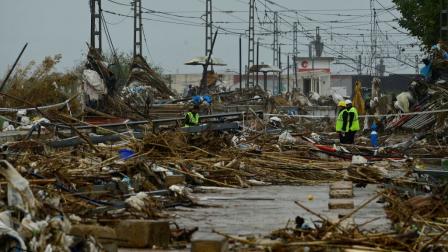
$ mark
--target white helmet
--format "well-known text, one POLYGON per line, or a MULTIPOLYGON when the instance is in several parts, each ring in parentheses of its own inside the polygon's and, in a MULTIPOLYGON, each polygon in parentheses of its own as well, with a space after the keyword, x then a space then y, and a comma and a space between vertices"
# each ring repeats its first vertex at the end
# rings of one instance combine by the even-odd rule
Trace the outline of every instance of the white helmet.
POLYGON ((344 103, 348 104, 352 104, 352 101, 348 99, 344 101, 346 102, 344 103))

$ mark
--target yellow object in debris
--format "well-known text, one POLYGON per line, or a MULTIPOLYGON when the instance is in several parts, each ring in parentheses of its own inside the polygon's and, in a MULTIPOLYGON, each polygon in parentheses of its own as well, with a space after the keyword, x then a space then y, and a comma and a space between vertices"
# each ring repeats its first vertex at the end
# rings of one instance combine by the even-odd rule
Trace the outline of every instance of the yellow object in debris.
POLYGON ((365 102, 362 97, 362 85, 360 81, 359 80, 355 82, 355 91, 353 99, 353 105, 356 109, 357 110, 359 115, 365 115, 365 102))
POLYGON ((415 162, 415 168, 419 170, 427 170, 427 165, 424 163, 419 159, 418 158, 415 162))
POLYGON ((308 200, 310 201, 314 200, 314 196, 311 194, 308 195, 308 200))

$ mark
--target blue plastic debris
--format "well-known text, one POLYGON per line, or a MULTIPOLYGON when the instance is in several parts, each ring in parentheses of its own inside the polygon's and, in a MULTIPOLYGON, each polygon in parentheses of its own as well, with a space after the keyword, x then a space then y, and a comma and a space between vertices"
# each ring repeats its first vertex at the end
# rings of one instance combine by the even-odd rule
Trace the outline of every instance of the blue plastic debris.
POLYGON ((372 147, 379 147, 378 137, 377 126, 374 122, 371 127, 371 130, 370 139, 372 147))
POLYGON ((202 103, 203 99, 201 96, 193 96, 192 99, 193 104, 196 105, 200 105, 202 103))
POLYGON ((119 155, 121 159, 126 160, 130 158, 134 155, 135 155, 135 152, 129 149, 121 149, 117 152, 119 152, 119 155))
POLYGON ((207 102, 209 104, 213 103, 212 102, 212 97, 208 95, 204 96, 203 97, 203 101, 207 102))

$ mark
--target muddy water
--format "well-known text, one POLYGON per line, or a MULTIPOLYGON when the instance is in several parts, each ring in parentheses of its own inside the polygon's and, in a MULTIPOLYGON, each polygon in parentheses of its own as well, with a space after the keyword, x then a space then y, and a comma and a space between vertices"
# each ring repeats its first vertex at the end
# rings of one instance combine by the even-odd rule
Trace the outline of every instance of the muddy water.
MULTIPOLYGON (((273 186, 255 187, 248 189, 228 189, 203 193, 196 193, 195 196, 199 198, 201 203, 211 206, 207 208, 178 208, 172 212, 177 216, 176 222, 182 226, 189 227, 199 227, 199 232, 210 232, 214 230, 234 235, 267 234, 276 229, 285 227, 289 220, 293 222, 296 216, 303 216, 309 223, 318 219, 296 205, 293 201, 299 201, 312 210, 331 219, 335 219, 339 213, 335 210, 328 210, 329 194, 329 185, 320 185, 318 186, 273 186)), ((380 219, 363 226, 368 229, 387 230, 390 224, 386 219, 382 204, 372 202, 354 216, 354 223, 359 224, 378 218, 380 219)), ((370 185, 365 188, 354 188, 354 196, 355 208, 372 197, 377 189, 376 185, 370 185)))

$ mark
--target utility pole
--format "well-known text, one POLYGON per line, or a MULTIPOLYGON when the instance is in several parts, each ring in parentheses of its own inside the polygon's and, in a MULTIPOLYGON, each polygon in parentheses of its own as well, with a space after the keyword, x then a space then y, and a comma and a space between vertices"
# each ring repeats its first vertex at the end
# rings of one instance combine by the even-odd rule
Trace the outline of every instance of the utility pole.
POLYGON ((273 66, 277 66, 278 64, 279 59, 278 58, 279 38, 278 29, 278 12, 274 12, 274 16, 273 31, 273 66))
POLYGON ((218 30, 217 29, 214 35, 209 53, 207 56, 205 64, 203 66, 203 70, 201 82, 200 87, 201 96, 208 93, 208 76, 207 78, 208 71, 208 67, 211 63, 212 64, 211 58, 216 40, 218 34, 218 30))
POLYGON ((101 14, 102 16, 101 0, 90 0, 91 23, 90 44, 91 47, 97 49, 101 54, 102 50, 102 23, 101 14))
POLYGON ((440 13, 440 39, 445 42, 448 41, 448 10, 447 1, 445 0, 440 0, 440 3, 442 7, 442 9, 440 13))
POLYGON ((290 56, 288 53, 287 58, 287 91, 289 94, 290 90, 290 56))
POLYGON ((205 55, 208 56, 211 49, 211 48, 213 36, 213 29, 212 10, 212 0, 206 0, 206 11, 205 38, 205 55))
POLYGON ((361 54, 359 55, 358 55, 357 70, 358 75, 362 75, 362 58, 361 54))
POLYGON ((376 67, 377 49, 377 15, 374 3, 375 0, 370 0, 371 20, 371 35, 370 33, 371 41, 371 52, 370 67, 371 75, 375 76, 379 73, 376 71, 376 67))
POLYGON ((377 68, 377 76, 382 76, 380 77, 384 76, 385 70, 386 68, 384 64, 384 60, 382 57, 380 60, 380 63, 377 68))
POLYGON ((142 31, 143 27, 142 18, 142 4, 141 0, 134 0, 134 42, 133 51, 134 57, 138 55, 142 56, 142 31))
POLYGON ((239 85, 241 96, 243 92, 242 85, 242 38, 240 34, 239 41, 239 81, 240 81, 239 85))
MULTIPOLYGON (((315 87, 315 53, 317 52, 316 47, 317 43, 316 42, 316 37, 309 45, 309 56, 311 59, 311 80, 311 90, 315 92, 318 91, 315 87)), ((316 30, 316 36, 317 34, 317 28, 316 30)))
MULTIPOLYGON (((279 45, 278 28, 278 12, 274 12, 273 32, 273 45, 272 43, 273 49, 273 66, 278 66, 279 62, 279 57, 278 59, 279 52, 278 54, 279 49, 279 45)), ((278 86, 280 86, 280 82, 278 82, 278 86)), ((273 82, 273 86, 275 86, 275 82, 274 84, 273 82)), ((277 87, 278 90, 281 87, 277 87)), ((274 89, 273 92, 274 94, 274 89)), ((279 77, 278 79, 280 79, 279 77)), ((272 81, 274 82, 274 80, 272 81)))
POLYGON ((279 44, 278 51, 278 65, 280 72, 279 70, 278 81, 278 93, 279 91, 278 95, 281 95, 282 93, 282 88, 283 90, 281 79, 282 72, 281 57, 281 48, 279 44))
POLYGON ((257 50, 256 59, 257 70, 256 73, 256 86, 260 85, 259 84, 259 55, 260 57, 259 53, 260 45, 259 39, 257 39, 257 43, 256 52, 257 50))
POLYGON ((318 57, 318 58, 322 56, 323 48, 323 43, 321 42, 320 29, 318 25, 316 28, 316 33, 314 45, 315 49, 316 57, 318 57))
POLYGON ((249 87, 253 86, 255 73, 254 72, 250 73, 251 68, 254 64, 255 56, 255 0, 249 0, 249 18, 248 49, 248 78, 248 83, 249 87))
POLYGON ((298 80, 297 65, 297 59, 295 55, 294 58, 293 62, 294 70, 294 76, 295 84, 294 82, 295 88, 298 88, 298 80))
POLYGON ((316 47, 315 48, 316 44, 315 41, 314 41, 309 44, 309 50, 312 66, 312 75, 314 76, 315 57, 316 47))
POLYGON ((295 57, 298 53, 298 22, 294 22, 293 25, 293 54, 295 57))
POLYGON ((245 87, 248 88, 250 87, 248 85, 249 81, 248 79, 249 75, 248 67, 246 64, 245 66, 245 74, 246 78, 245 87))
POLYGON ((415 55, 415 72, 417 76, 419 73, 419 59, 418 55, 415 55))
POLYGON ((294 75, 294 80, 293 87, 297 88, 298 84, 296 60, 298 53, 298 22, 294 22, 293 25, 293 57, 294 75))

